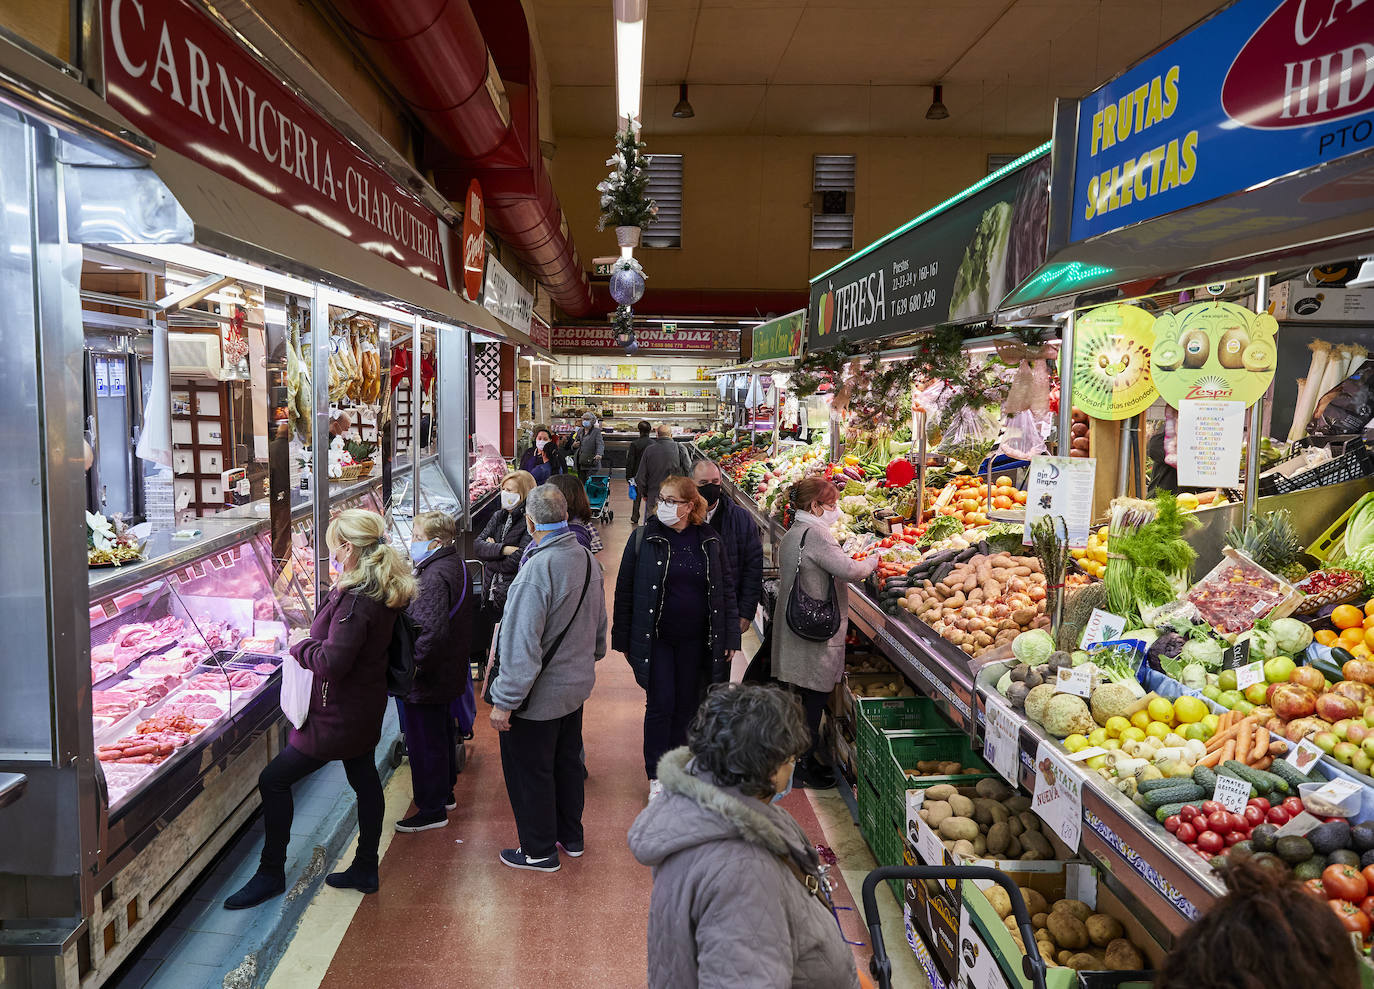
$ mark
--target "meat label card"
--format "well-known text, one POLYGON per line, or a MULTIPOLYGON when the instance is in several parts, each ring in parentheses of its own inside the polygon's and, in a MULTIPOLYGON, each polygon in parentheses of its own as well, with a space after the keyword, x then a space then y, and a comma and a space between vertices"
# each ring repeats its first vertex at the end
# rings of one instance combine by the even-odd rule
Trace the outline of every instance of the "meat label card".
POLYGON ((1042 740, 1038 747, 1035 762, 1035 786, 1033 796, 1033 810, 1075 854, 1078 850, 1081 836, 1082 822, 1082 807, 1081 778, 1063 759, 1062 754, 1053 743, 1042 740))

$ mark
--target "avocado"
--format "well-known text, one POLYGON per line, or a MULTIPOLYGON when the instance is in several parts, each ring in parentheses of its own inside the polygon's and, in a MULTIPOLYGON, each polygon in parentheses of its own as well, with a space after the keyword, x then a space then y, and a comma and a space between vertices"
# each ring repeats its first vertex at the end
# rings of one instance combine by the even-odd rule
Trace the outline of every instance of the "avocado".
POLYGON ((1374 865, 1374 849, 1362 853, 1360 860, 1360 866, 1362 869, 1371 865, 1374 865))
POLYGON ((1255 851, 1252 840, 1246 839, 1238 842, 1227 850, 1228 858, 1235 862, 1243 861, 1252 857, 1255 851))
POLYGON ((1315 853, 1313 846, 1304 836, 1289 835, 1277 839, 1275 846, 1275 851, 1278 856, 1290 865, 1294 865, 1312 858, 1315 853))
POLYGON ((1348 865, 1354 867, 1359 867, 1360 855, 1352 850, 1346 849, 1338 849, 1326 855, 1327 865, 1348 865))
POLYGON ((1374 822, 1363 821, 1351 826, 1351 846, 1356 852, 1363 853, 1374 848, 1374 822))
POLYGON ((1259 852, 1252 856, 1250 861, 1255 864, 1285 875, 1288 871, 1288 865, 1276 855, 1270 852, 1259 852))
POLYGON ((1343 821, 1334 821, 1322 824, 1308 832, 1306 837, 1315 851, 1320 854, 1328 854, 1339 849, 1349 848, 1351 838, 1351 830, 1348 824, 1343 821))
POLYGON ((1320 878, 1327 863, 1325 857, 1321 855, 1314 856, 1293 866, 1293 877, 1300 882, 1307 880, 1320 878))
POLYGON ((1273 852, 1277 838, 1278 826, 1266 823, 1255 826, 1251 832, 1249 840, 1256 852, 1273 852))

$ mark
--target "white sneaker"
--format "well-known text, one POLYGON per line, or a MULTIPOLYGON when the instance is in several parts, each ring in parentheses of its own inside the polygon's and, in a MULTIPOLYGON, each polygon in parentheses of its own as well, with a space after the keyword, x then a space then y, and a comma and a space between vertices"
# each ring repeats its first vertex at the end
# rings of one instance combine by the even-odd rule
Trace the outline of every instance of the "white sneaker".
POLYGON ((656 779, 649 780, 649 800, 651 801, 661 794, 663 790, 662 784, 656 779))

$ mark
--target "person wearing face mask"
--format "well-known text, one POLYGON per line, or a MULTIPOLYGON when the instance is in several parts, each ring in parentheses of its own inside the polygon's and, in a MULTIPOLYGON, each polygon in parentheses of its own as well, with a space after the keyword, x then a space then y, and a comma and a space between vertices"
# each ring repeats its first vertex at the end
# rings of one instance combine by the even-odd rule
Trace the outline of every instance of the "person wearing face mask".
POLYGON ((706 505, 692 480, 679 475, 666 478, 659 490, 655 516, 634 532, 622 556, 615 589, 612 647, 625 654, 640 686, 646 690, 644 757, 651 798, 660 791, 655 772, 662 754, 685 741, 688 725, 709 685, 728 680, 730 656, 741 642, 733 578, 721 538, 705 521, 706 505))
POLYGON ((539 485, 547 482, 551 476, 563 473, 565 469, 563 458, 548 426, 542 424, 534 425, 532 436, 532 445, 523 454, 519 463, 520 469, 528 471, 539 485))
POLYGON ((639 862, 652 869, 653 879, 648 922, 648 986, 652 989, 694 989, 698 986, 795 986, 857 989, 859 982, 852 951, 840 930, 812 840, 778 802, 786 795, 795 762, 809 741, 798 699, 777 687, 732 685, 714 687, 696 712, 684 747, 665 753, 657 769, 664 793, 640 813, 629 831, 629 847, 639 862))
POLYGON ((575 455, 575 462, 580 473, 586 474, 601 466, 605 451, 603 435, 594 413, 587 412, 583 415, 581 425, 574 436, 571 445, 575 455))
POLYGON ((686 473, 682 460, 682 450, 686 448, 672 439, 672 427, 668 424, 661 424, 657 427, 655 440, 647 446, 638 459, 635 477, 638 495, 643 499, 648 515, 654 514, 660 486, 667 477, 686 473))
POLYGON ((518 469, 505 476, 500 487, 500 510, 494 513, 474 542, 474 554, 483 566, 483 602, 475 624, 471 645, 471 656, 478 666, 478 680, 484 680, 487 660, 496 624, 500 622, 508 588, 518 571, 522 554, 530 539, 525 524, 525 496, 537 486, 529 472, 518 469))
POLYGON ((833 771, 819 753, 819 727, 825 703, 844 671, 844 646, 848 622, 848 582, 865 579, 879 564, 876 554, 857 561, 845 554, 830 531, 839 518, 837 486, 822 477, 810 476, 792 485, 789 499, 796 510, 795 521, 782 541, 779 552, 780 585, 772 625, 772 675, 800 694, 813 744, 797 767, 795 782, 803 787, 826 788, 834 785, 833 771), (814 600, 828 599, 832 578, 836 589, 836 607, 842 618, 838 630, 827 641, 814 641, 798 636, 789 625, 785 615, 795 579, 801 580, 802 590, 814 600))
POLYGON ((692 477, 707 505, 707 521, 721 536, 734 578, 740 629, 742 634, 749 626, 762 598, 762 566, 763 554, 759 527, 745 511, 724 495, 721 473, 717 465, 708 459, 701 459, 694 465, 692 477))
POLYGON ((415 813, 395 823, 395 831, 409 833, 444 827, 448 822, 447 811, 455 807, 454 791, 458 772, 456 757, 457 738, 450 706, 471 684, 465 665, 474 607, 467 567, 455 544, 457 527, 452 515, 433 510, 414 517, 410 547, 419 587, 406 612, 420 629, 414 645, 415 677, 409 693, 398 698, 411 768, 415 813))
POLYGON ((632 525, 640 525, 641 512, 644 502, 643 492, 638 490, 636 479, 639 462, 645 450, 654 442, 651 425, 648 421, 641 420, 637 425, 638 437, 632 441, 628 449, 625 470, 626 480, 636 485, 631 517, 632 525))
POLYGON ((319 608, 307 636, 290 648, 292 657, 314 677, 306 721, 289 732, 287 744, 259 775, 265 841, 256 875, 223 903, 227 909, 249 908, 286 892, 285 864, 293 817, 292 786, 334 760, 341 761, 358 805, 359 840, 354 860, 348 869, 325 876, 327 885, 373 893, 379 888, 378 856, 385 802, 375 760, 387 698, 388 655, 396 618, 417 592, 410 561, 386 543, 386 522, 374 512, 350 508, 333 517, 324 535, 338 575, 319 608))

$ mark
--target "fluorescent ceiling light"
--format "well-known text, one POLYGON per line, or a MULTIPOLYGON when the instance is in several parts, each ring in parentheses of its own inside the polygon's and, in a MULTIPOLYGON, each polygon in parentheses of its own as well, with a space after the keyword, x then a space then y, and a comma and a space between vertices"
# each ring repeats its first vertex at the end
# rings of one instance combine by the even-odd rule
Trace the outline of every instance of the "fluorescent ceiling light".
POLYGON ((281 291, 309 297, 314 294, 315 286, 308 282, 187 245, 175 244, 120 244, 121 251, 203 272, 230 275, 239 280, 262 285, 281 291))
POLYGON ((625 125, 637 131, 641 123, 641 111, 644 58, 646 0, 616 0, 614 7, 616 78, 616 115, 625 125))

